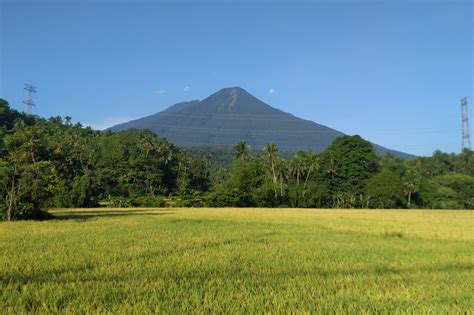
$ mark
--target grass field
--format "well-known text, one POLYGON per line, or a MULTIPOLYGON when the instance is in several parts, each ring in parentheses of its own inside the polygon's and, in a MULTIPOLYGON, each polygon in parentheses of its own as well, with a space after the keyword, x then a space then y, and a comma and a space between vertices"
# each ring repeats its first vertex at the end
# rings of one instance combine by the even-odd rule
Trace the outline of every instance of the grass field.
POLYGON ((474 309, 474 211, 308 210, 286 209, 174 209, 113 209, 57 210, 52 212, 58 219, 41 222, 26 222, 0 223, 0 313, 38 312, 43 313, 238 313, 286 312, 389 313, 472 313, 474 309))

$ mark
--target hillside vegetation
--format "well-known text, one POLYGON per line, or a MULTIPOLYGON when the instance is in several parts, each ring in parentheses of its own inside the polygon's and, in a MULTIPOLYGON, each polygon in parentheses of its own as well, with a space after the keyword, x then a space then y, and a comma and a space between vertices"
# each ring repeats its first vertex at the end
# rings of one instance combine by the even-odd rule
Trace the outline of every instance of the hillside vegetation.
POLYGON ((474 307, 472 288, 474 284, 474 250, 473 213, 469 211, 336 210, 270 209, 172 209, 69 209, 52 211, 56 219, 44 222, 0 222, 0 313, 7 313, 222 313, 307 312, 318 313, 469 313, 474 307))
POLYGON ((6 101, 0 99, 0 219, 48 218, 44 209, 62 207, 93 207, 97 206, 122 207, 138 206, 157 207, 170 206, 341 208, 419 208, 474 209, 474 153, 468 149, 459 154, 448 154, 437 151, 430 157, 421 157, 414 160, 403 160, 390 155, 378 156, 372 144, 358 136, 339 136, 324 152, 300 151, 290 159, 283 158, 278 147, 272 143, 267 144, 263 150, 253 149, 243 140, 234 145, 232 165, 226 166, 219 162, 225 160, 208 153, 188 154, 185 150, 146 130, 130 130, 122 132, 98 131, 71 122, 71 118, 52 117, 47 119, 26 115, 10 109, 6 101))

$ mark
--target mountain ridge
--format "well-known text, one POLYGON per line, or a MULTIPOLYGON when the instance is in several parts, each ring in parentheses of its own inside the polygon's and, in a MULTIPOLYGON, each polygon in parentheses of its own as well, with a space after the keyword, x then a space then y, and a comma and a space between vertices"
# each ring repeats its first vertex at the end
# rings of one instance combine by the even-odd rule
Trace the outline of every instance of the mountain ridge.
MULTIPOLYGON (((201 100, 194 100, 177 103, 157 113, 121 124, 116 125, 108 129, 115 132, 132 128, 141 129, 148 129, 160 136, 164 137, 177 144, 187 147, 205 145, 232 145, 241 140, 245 140, 251 147, 258 149, 262 148, 271 141, 284 150, 293 151, 312 149, 317 152, 321 152, 331 144, 333 140, 346 134, 339 131, 313 121, 300 118, 276 108, 260 100, 240 87, 228 87, 220 90, 201 100)), ((413 155, 385 148, 377 144, 372 144, 379 154, 390 152, 396 156, 404 158, 413 158, 413 155)))

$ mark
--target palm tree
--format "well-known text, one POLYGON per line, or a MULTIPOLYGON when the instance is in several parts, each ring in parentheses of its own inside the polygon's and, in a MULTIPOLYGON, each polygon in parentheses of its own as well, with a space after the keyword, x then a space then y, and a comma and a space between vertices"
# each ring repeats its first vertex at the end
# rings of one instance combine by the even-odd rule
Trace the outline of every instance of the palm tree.
POLYGON ((247 159, 249 155, 249 147, 245 141, 244 140, 240 140, 234 147, 235 157, 237 159, 243 160, 242 161, 247 159))
POLYGON ((146 134, 139 138, 139 140, 137 144, 138 148, 144 153, 145 157, 145 159, 148 159, 149 153, 155 148, 153 140, 154 140, 153 137, 150 136, 146 134))
POLYGON ((266 151, 267 158, 271 168, 272 176, 273 183, 276 184, 277 182, 277 177, 275 169, 276 162, 278 158, 278 150, 277 146, 273 143, 268 143, 264 149, 265 153, 266 151))
POLYGON ((276 165, 275 167, 277 176, 279 181, 280 189, 280 196, 283 197, 283 183, 288 177, 288 166, 285 160, 280 158, 277 158, 276 165))
POLYGON ((412 182, 408 181, 404 182, 404 193, 407 198, 407 205, 409 209, 411 205, 411 197, 412 195, 415 191, 415 186, 412 182))
POLYGON ((177 160, 183 159, 185 154, 184 149, 180 148, 175 156, 173 148, 168 144, 159 144, 158 142, 156 150, 161 153, 164 165, 166 166, 176 158, 179 159, 177 160))
POLYGON ((304 152, 300 151, 294 157, 290 163, 290 174, 296 178, 297 182, 297 186, 299 186, 300 180, 300 176, 301 178, 304 174, 304 152))
POLYGON ((329 159, 327 169, 327 173, 333 181, 338 174, 338 168, 336 163, 334 159, 331 154, 329 159))
POLYGON ((304 155, 305 161, 305 166, 306 176, 304 184, 303 189, 305 189, 311 173, 318 170, 320 166, 319 162, 319 158, 315 152, 310 150, 304 155))
POLYGON ((406 172, 404 178, 404 193, 407 198, 407 205, 409 209, 411 205, 411 198, 413 194, 413 193, 417 192, 421 181, 421 176, 417 169, 413 167, 409 167, 406 172))

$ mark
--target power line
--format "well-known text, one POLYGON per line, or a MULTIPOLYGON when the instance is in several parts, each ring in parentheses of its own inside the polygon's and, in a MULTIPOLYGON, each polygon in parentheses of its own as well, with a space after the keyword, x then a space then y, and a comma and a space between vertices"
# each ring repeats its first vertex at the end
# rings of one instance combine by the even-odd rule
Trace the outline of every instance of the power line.
POLYGON ((36 87, 30 84, 26 84, 25 82, 24 86, 25 85, 24 89, 27 91, 27 96, 24 102, 23 100, 23 102, 26 106, 26 112, 28 115, 32 115, 32 110, 33 106, 37 106, 36 105, 33 99, 33 93, 36 93, 36 87))
POLYGON ((462 121, 462 150, 467 149, 471 150, 470 134, 469 123, 468 112, 467 101, 467 97, 463 97, 461 100, 462 121))

